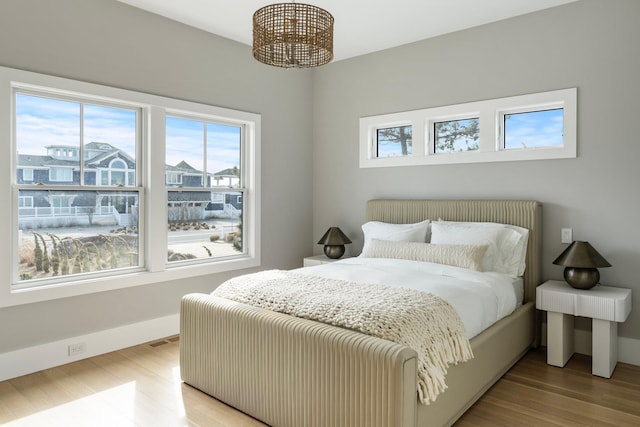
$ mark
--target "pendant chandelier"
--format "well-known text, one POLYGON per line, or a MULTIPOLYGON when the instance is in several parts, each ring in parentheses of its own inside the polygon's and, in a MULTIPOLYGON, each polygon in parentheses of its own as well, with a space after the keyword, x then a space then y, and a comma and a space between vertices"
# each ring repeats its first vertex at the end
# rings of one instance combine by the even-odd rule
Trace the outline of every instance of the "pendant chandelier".
POLYGON ((259 9, 253 14, 253 57, 259 61, 272 66, 287 68, 309 68, 323 65, 331 61, 333 57, 333 30, 334 18, 328 11, 312 5, 292 2, 293 3, 279 3, 266 6, 259 9))

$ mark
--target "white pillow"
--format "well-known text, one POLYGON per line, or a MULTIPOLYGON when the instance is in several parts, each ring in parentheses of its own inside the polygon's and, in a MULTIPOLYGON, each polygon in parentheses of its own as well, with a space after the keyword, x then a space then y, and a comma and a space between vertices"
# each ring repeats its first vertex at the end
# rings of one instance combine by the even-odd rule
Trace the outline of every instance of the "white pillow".
POLYGON ((411 242, 401 242, 372 239, 362 253, 362 257, 369 258, 377 258, 400 259, 435 263, 449 265, 478 271, 482 271, 481 263, 488 248, 487 245, 476 246, 474 245, 439 245, 427 243, 411 242))
POLYGON ((444 244, 489 245, 482 263, 483 271, 493 271, 503 273, 515 277, 521 276, 524 272, 527 242, 528 238, 528 229, 511 225, 485 222, 456 222, 438 221, 431 224, 432 232, 431 243, 444 244))
POLYGON ((368 222, 362 225, 362 229, 364 233, 364 242, 363 253, 372 239, 407 242, 426 242, 427 234, 430 222, 429 219, 418 223, 408 224, 394 224, 375 221, 368 222))

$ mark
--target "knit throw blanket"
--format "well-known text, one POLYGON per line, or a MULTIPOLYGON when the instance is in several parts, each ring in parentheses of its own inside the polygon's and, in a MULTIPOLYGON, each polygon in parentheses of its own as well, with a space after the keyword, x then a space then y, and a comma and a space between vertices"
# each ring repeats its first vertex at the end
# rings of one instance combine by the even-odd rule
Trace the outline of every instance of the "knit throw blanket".
POLYGON ((288 271, 272 270, 242 276, 231 279, 221 285, 214 291, 213 295, 254 306, 347 328, 408 346, 418 352, 418 393, 421 403, 428 404, 436 399, 437 395, 446 389, 445 376, 448 366, 474 358, 469 341, 465 336, 463 324, 452 306, 442 299, 432 294, 412 289, 398 288, 380 284, 362 284, 346 281, 306 275, 288 271))

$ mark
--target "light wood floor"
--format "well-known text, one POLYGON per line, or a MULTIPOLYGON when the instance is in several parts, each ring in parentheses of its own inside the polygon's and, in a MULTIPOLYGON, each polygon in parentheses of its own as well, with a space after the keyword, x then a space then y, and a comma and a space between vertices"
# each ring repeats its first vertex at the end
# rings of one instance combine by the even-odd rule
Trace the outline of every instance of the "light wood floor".
MULTIPOLYGON (((47 370, 0 383, 0 426, 65 426, 141 426, 145 427, 168 426, 234 426, 251 427, 263 424, 182 383, 179 376, 178 337, 172 337, 47 370)), ((575 355, 563 369, 546 365, 544 347, 529 353, 473 406, 455 426, 640 426, 640 367, 619 363, 610 381, 590 375, 590 357, 575 355)))

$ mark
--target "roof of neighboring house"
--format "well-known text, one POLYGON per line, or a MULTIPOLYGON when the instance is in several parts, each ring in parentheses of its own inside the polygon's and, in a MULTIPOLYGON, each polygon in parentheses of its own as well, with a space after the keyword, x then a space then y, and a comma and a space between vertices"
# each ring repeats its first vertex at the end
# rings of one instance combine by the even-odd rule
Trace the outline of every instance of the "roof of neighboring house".
POLYGON ((238 177, 239 173, 239 171, 237 167, 233 167, 235 168, 228 168, 218 172, 214 174, 214 176, 218 176, 225 177, 230 176, 234 177, 238 177))
POLYGON ((94 164, 98 164, 103 161, 111 157, 118 157, 123 158, 128 161, 135 164, 135 160, 125 152, 118 149, 113 150, 100 154, 87 160, 86 160, 85 164, 90 165, 94 164))
POLYGON ((92 142, 85 144, 85 149, 94 150, 106 151, 110 151, 117 150, 117 148, 110 144, 105 142, 92 142))
POLYGON ((69 160, 65 160, 55 159, 51 156, 31 155, 22 155, 18 154, 18 166, 29 167, 37 167, 60 166, 65 166, 70 167, 77 166, 77 161, 69 160))
POLYGON ((193 172, 202 172, 189 165, 186 161, 182 161, 175 166, 175 167, 177 170, 193 172))

